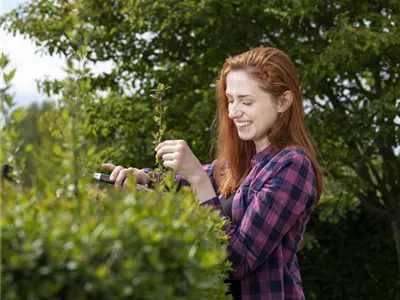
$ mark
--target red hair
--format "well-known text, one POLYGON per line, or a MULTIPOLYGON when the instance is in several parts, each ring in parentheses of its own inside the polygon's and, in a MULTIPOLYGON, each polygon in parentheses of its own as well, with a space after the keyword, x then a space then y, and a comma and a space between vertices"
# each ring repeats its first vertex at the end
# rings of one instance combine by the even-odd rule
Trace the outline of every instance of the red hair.
POLYGON ((293 98, 292 104, 285 112, 281 113, 276 121, 268 131, 268 139, 272 146, 278 150, 291 146, 295 146, 304 151, 311 161, 316 173, 317 190, 318 200, 324 189, 322 169, 318 163, 315 149, 309 131, 306 127, 301 93, 297 73, 289 57, 283 52, 277 49, 269 47, 259 47, 231 58, 227 59, 219 75, 216 86, 218 114, 217 124, 219 146, 217 151, 217 160, 215 172, 215 178, 220 187, 220 194, 226 197, 236 190, 251 170, 251 159, 256 153, 254 141, 246 141, 239 138, 236 127, 233 122, 228 116, 228 108, 226 92, 227 85, 226 79, 229 72, 235 70, 243 70, 259 82, 261 88, 270 94, 274 100, 278 101, 286 91, 291 91, 293 98))

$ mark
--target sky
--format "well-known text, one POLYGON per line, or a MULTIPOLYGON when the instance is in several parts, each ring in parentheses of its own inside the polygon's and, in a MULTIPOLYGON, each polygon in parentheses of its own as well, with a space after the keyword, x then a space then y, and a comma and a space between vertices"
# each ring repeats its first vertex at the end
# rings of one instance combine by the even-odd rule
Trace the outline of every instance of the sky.
MULTIPOLYGON (((36 79, 43 79, 47 76, 51 79, 63 79, 67 74, 62 70, 65 66, 65 60, 58 56, 43 55, 36 52, 40 49, 35 46, 31 40, 25 39, 20 35, 13 36, 0 29, 0 51, 8 55, 10 62, 9 66, 6 70, 6 72, 16 68, 16 73, 12 81, 12 87, 11 92, 14 96, 14 100, 16 107, 23 106, 27 106, 33 102, 41 102, 49 99, 46 95, 38 93, 36 85, 36 79)), ((3 15, 17 7, 18 5, 30 2, 29 0, 0 0, 0 14, 3 15)), ((112 68, 110 64, 105 64, 95 66, 94 71, 95 73, 112 68)))
MULTIPOLYGON (((14 100, 17 106, 26 106, 35 101, 40 102, 48 98, 44 95, 39 94, 36 87, 36 83, 35 79, 41 79, 48 75, 51 78, 62 78, 66 75, 62 69, 64 62, 60 57, 41 56, 35 53, 39 48, 34 45, 29 39, 25 39, 20 35, 13 36, 0 29, 1 38, 0 47, 0 51, 8 55, 10 62, 7 71, 16 68, 16 73, 12 81, 13 86, 11 90, 14 96, 14 100)), ((19 5, 28 2, 28 0, 0 0, 2 5, 1 10, 1 16, 15 8, 19 5)))

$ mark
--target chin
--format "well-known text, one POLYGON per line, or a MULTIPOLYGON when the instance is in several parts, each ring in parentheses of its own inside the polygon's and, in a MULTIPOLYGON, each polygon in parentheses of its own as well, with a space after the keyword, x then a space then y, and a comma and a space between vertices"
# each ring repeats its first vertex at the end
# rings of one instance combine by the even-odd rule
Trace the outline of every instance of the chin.
POLYGON ((252 137, 248 136, 244 136, 239 134, 239 138, 242 140, 247 141, 252 141, 255 139, 252 137))

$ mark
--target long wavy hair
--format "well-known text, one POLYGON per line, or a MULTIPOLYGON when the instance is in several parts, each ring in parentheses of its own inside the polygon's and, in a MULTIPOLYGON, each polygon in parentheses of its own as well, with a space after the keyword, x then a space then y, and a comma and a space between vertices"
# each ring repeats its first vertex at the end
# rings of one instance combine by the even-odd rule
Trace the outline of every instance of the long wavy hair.
POLYGON ((220 188, 220 194, 226 197, 236 190, 251 170, 251 158, 257 153, 254 142, 240 139, 234 122, 228 116, 228 105, 226 93, 227 84, 226 80, 228 73, 234 70, 243 70, 259 82, 260 88, 272 95, 273 101, 278 101, 286 91, 291 91, 293 96, 292 104, 285 112, 280 113, 276 121, 271 127, 267 133, 269 141, 275 149, 280 150, 290 146, 295 146, 304 151, 311 161, 316 173, 317 193, 319 199, 321 194, 324 190, 323 171, 317 160, 316 152, 308 129, 305 124, 302 98, 297 73, 289 57, 279 49, 268 47, 259 47, 227 59, 216 82, 217 102, 218 107, 216 124, 218 140, 217 161, 214 175, 220 188))

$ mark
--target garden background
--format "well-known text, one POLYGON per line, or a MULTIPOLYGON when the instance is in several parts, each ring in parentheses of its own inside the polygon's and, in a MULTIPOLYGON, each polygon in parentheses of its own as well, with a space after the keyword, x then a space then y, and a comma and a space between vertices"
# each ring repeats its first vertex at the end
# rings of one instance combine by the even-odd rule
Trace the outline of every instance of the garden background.
POLYGON ((191 204, 190 190, 175 194, 158 191, 150 196, 144 192, 119 193, 90 181, 90 173, 100 171, 101 162, 108 161, 125 166, 146 167, 155 165, 153 132, 158 130, 154 117, 159 103, 150 96, 159 82, 170 86, 164 96, 166 130, 163 137, 184 139, 203 163, 211 162, 215 153, 214 123, 216 106, 214 81, 226 58, 257 46, 272 46, 283 50, 292 58, 299 74, 308 124, 326 172, 327 194, 323 196, 310 221, 299 257, 306 299, 400 299, 400 71, 400 1, 272 0, 247 1, 223 0, 183 1, 87 0, 34 0, 1 17, 1 26, 8 32, 21 34, 32 40, 47 53, 65 58, 66 79, 39 78, 38 89, 43 95, 58 98, 53 102, 34 103, 27 107, 16 107, 10 89, 16 70, 12 69, 6 52, 1 57, 3 83, 1 90, 2 127, 1 138, 1 163, 14 166, 8 180, 2 175, 1 201, 2 295, 5 299, 105 299, 131 297, 141 299, 197 299, 192 290, 198 288, 198 299, 223 296, 223 238, 219 232, 221 221, 191 204), (112 63, 111 71, 94 74, 92 64, 98 62, 112 63), (176 249, 176 257, 164 257, 165 249, 176 249), (152 232, 156 237, 150 246, 146 244, 152 232), (43 282, 48 292, 36 290, 43 282), (141 239, 132 240, 139 230, 141 239), (143 216, 132 220, 131 214, 143 216), (150 232, 137 228, 152 228, 150 232))

